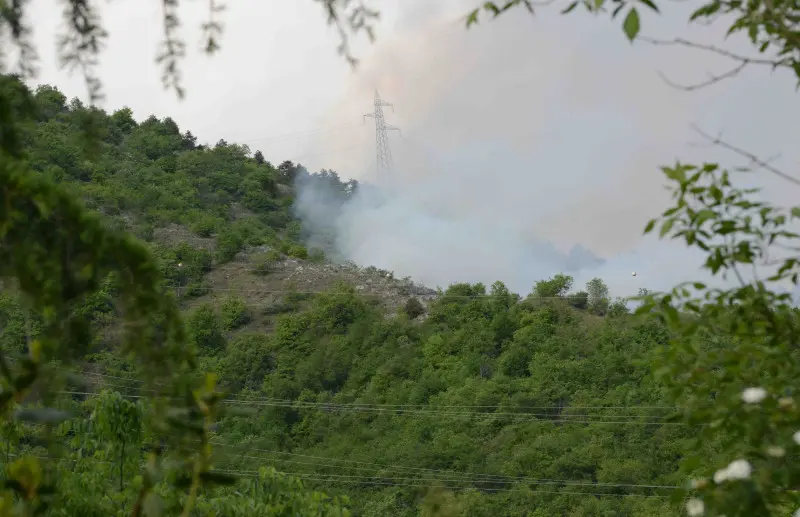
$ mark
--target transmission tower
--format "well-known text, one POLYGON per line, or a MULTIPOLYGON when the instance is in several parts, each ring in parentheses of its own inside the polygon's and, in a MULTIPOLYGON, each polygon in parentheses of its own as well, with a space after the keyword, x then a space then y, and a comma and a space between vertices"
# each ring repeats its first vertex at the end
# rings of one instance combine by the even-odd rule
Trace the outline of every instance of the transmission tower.
POLYGON ((393 109, 392 105, 381 100, 381 99, 376 89, 374 101, 374 112, 363 116, 375 119, 376 137, 377 171, 378 182, 385 182, 385 179, 390 176, 393 166, 391 152, 388 139, 387 131, 393 130, 400 131, 399 128, 386 124, 383 112, 383 106, 389 106, 393 109))

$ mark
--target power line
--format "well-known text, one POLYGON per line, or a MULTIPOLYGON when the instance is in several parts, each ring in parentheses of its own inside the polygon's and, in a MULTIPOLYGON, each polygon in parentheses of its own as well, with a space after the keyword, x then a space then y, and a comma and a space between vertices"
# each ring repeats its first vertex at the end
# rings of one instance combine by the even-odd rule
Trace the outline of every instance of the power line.
MULTIPOLYGON (((499 405, 445 405, 423 404, 401 404, 367 403, 327 402, 321 402, 301 401, 302 404, 325 405, 333 405, 357 408, 361 407, 372 408, 386 408, 399 411, 407 410, 433 408, 446 409, 497 409, 499 405)), ((652 405, 654 406, 645 405, 607 406, 603 405, 597 406, 554 406, 525 406, 525 409, 554 410, 582 409, 589 410, 618 410, 622 409, 629 410, 680 410, 677 406, 652 405)), ((290 399, 239 397, 227 397, 226 401, 253 403, 266 402, 270 403, 274 402, 289 403, 298 402, 290 399)), ((97 376, 103 378, 119 379, 144 385, 145 381, 131 377, 123 377, 94 372, 76 371, 63 368, 57 368, 70 373, 97 376)), ((136 386, 123 386, 132 389, 136 386)))
MULTIPOLYGON (((638 497, 660 499, 666 499, 670 497, 665 495, 645 494, 621 494, 597 492, 582 492, 562 490, 542 490, 536 489, 528 492, 529 495, 543 494, 554 495, 586 495, 594 497, 638 497)), ((431 486, 429 483, 398 483, 387 481, 357 481, 351 480, 333 479, 325 477, 314 477, 301 475, 300 478, 309 481, 351 483, 357 483, 365 485, 390 486, 406 487, 427 488, 431 486)), ((442 488, 449 490, 479 490, 483 492, 518 492, 523 490, 520 488, 497 488, 466 486, 436 485, 442 488)), ((291 475, 291 473, 278 471, 278 473, 286 475, 291 475)), ((252 474, 256 478, 259 474, 252 474)), ((237 471, 230 471, 235 474, 237 471)))
MULTIPOLYGON (((642 425, 671 426, 688 426, 686 422, 680 422, 657 420, 627 420, 619 418, 647 418, 647 415, 574 415, 577 418, 561 417, 540 413, 498 413, 467 411, 407 410, 389 411, 384 410, 383 413, 398 416, 429 416, 459 418, 476 418, 506 420, 544 424, 565 424, 610 425, 642 425), (607 418, 604 421, 598 418, 607 418)), ((289 403, 275 402, 243 403, 234 399, 224 399, 223 404, 245 406, 270 407, 292 409, 304 409, 330 412, 335 411, 354 412, 377 412, 374 408, 329 407, 322 404, 316 405, 298 405, 294 400, 289 403)), ((96 396, 97 392, 61 390, 56 393, 72 395, 89 396, 96 396)), ((121 396, 136 399, 145 399, 151 397, 144 395, 120 394, 121 396)), ((136 387, 125 386, 120 389, 136 390, 136 387)), ((142 390, 143 391, 157 393, 155 390, 142 390)))
MULTIPOLYGON (((277 474, 293 477, 303 480, 325 482, 355 483, 367 485, 416 487, 425 488, 433 485, 450 490, 466 490, 473 489, 489 492, 521 491, 525 487, 513 486, 500 488, 468 486, 450 486, 437 484, 440 481, 462 483, 479 483, 512 484, 508 482, 479 479, 464 479, 420 478, 416 477, 408 478, 398 478, 394 481, 386 481, 386 476, 354 476, 317 473, 283 471, 275 469, 277 474)), ((582 486, 598 488, 638 488, 675 490, 681 487, 669 485, 648 485, 601 483, 579 483, 567 481, 561 482, 538 482, 534 480, 522 480, 514 484, 535 485, 547 485, 582 486)), ((656 494, 618 493, 554 490, 542 490, 538 488, 530 491, 529 495, 543 494, 554 495, 578 495, 622 497, 664 498, 672 496, 656 494)), ((43 459, 76 463, 85 462, 116 465, 116 462, 87 457, 78 459, 28 454, 10 454, 9 457, 23 457, 28 456, 43 459)), ((238 469, 222 469, 216 468, 211 471, 237 476, 257 478, 261 475, 256 470, 238 469)), ((254 458, 245 454, 243 457, 254 458)))
MULTIPOLYGON (((449 405, 427 404, 389 404, 381 403, 325 402, 299 401, 295 400, 266 397, 257 398, 236 396, 232 396, 225 399, 226 402, 247 403, 257 404, 264 403, 296 404, 306 406, 347 407, 357 409, 378 409, 392 411, 436 410, 491 409, 499 409, 499 405, 449 405)), ((654 405, 598 406, 580 406, 566 405, 554 406, 526 406, 522 409, 553 410, 570 410, 574 409, 591 410, 680 410, 675 406, 654 405)), ((66 368, 58 367, 55 368, 69 373, 115 379, 144 385, 145 381, 131 377, 123 377, 100 373, 77 370, 70 370, 66 368)), ((505 415, 509 414, 513 415, 552 416, 548 413, 536 413, 517 412, 513 413, 501 413, 505 415)), ((128 389, 138 389, 138 386, 126 385, 121 386, 108 383, 110 386, 128 389)), ((617 416, 639 417, 642 415, 613 415, 617 416)), ((477 414, 493 414, 477 412, 477 414)))
MULTIPOLYGON (((319 476, 322 481, 370 481, 391 478, 395 481, 425 482, 427 484, 441 481, 460 483, 475 483, 509 485, 523 484, 527 485, 548 486, 560 485, 571 487, 654 489, 661 490, 678 490, 681 486, 650 483, 626 483, 513 476, 454 471, 450 470, 377 463, 309 455, 282 451, 274 451, 249 447, 245 445, 236 446, 213 439, 209 444, 226 449, 244 449, 262 452, 260 456, 249 454, 231 454, 226 457, 235 457, 239 463, 244 459, 256 460, 260 462, 278 462, 284 464, 304 465, 314 467, 341 469, 378 473, 379 475, 332 474, 320 472, 277 471, 282 474, 295 477, 314 477, 319 476), (268 456, 284 456, 308 458, 315 461, 306 461, 264 457, 264 454, 268 456)), ((239 468, 237 469, 215 469, 215 471, 236 474, 250 474, 258 471, 239 468)), ((41 458, 68 461, 78 461, 73 459, 50 456, 35 456, 41 458)), ((114 464, 114 462, 92 458, 81 458, 100 463, 114 464)))
MULTIPOLYGON (((246 444, 240 445, 233 445, 213 439, 210 444, 217 446, 236 450, 243 449, 275 456, 286 456, 302 458, 326 462, 323 466, 335 468, 355 468, 350 465, 356 465, 366 467, 376 467, 372 471, 401 470, 418 473, 422 475, 439 475, 466 480, 473 480, 479 482, 507 484, 519 482, 534 484, 559 484, 580 486, 642 488, 655 489, 676 489, 681 488, 674 485, 592 482, 580 480, 547 479, 518 476, 510 476, 485 474, 419 467, 411 467, 393 464, 384 464, 354 460, 333 458, 297 453, 256 448, 246 444)), ((261 460, 267 459, 262 457, 236 454, 235 456, 261 460)), ((289 464, 291 461, 278 459, 289 464)), ((295 463, 292 459, 291 463, 295 463)))

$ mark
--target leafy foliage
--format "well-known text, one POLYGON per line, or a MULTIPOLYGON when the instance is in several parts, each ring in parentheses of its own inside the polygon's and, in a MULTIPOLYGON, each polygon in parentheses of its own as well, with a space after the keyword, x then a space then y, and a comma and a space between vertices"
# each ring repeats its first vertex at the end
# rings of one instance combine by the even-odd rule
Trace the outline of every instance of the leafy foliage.
MULTIPOLYGON (((427 319, 391 318, 346 286, 308 300, 293 299, 270 334, 236 333, 250 310, 230 298, 219 315, 210 304, 194 308, 185 333, 177 304, 202 293, 209 269, 236 259, 244 248, 266 245, 295 258, 323 259, 299 243, 302 233, 288 212, 292 197, 280 189, 306 176, 302 167, 286 161, 276 168, 246 148, 222 141, 208 148, 170 119, 136 122, 126 108, 109 115, 44 85, 31 93, 16 76, 0 79, 0 183, 5 201, 0 213, 0 273, 9 284, 0 294, 2 409, 6 459, 0 515, 347 515, 348 500, 307 491, 303 483, 262 465, 266 461, 329 491, 354 494, 357 511, 364 515, 662 515, 677 512, 684 492, 677 487, 686 474, 694 479, 685 508, 690 515, 786 515, 798 509, 800 422, 796 399, 798 314, 786 289, 797 285, 796 233, 790 228, 800 209, 775 207, 733 184, 732 174, 715 164, 665 166, 676 204, 645 228, 706 252, 705 266, 713 275, 732 275, 739 285, 725 289, 692 282, 667 293, 646 293, 637 319, 628 315, 627 300, 612 301, 603 280, 593 278, 582 292, 569 294, 572 279, 562 275, 538 283, 524 301, 500 285, 453 285, 429 309, 427 319), (103 366, 147 373, 136 380, 148 400, 132 404, 131 395, 106 391, 84 402, 73 388, 79 380, 55 373, 77 361, 102 357, 103 366), (190 229, 205 245, 141 243, 123 229, 150 242, 171 225, 190 229), (215 368, 238 397, 221 407, 215 376, 199 376, 198 363, 215 368), (681 411, 670 419, 658 411, 677 404, 681 411), (608 410, 637 408, 635 416, 608 410), (236 482, 232 475, 251 476, 250 483, 236 482), (244 454, 230 444, 247 444, 244 454), (647 374, 655 366, 658 384, 647 374), (121 331, 106 340, 103 331, 121 331)), ((624 13, 622 28, 627 39, 695 47, 739 61, 735 68, 698 86, 732 76, 751 63, 788 68, 800 79, 796 4, 710 0, 694 11, 689 21, 733 20, 727 33, 745 32, 761 57, 739 56, 716 47, 679 40, 661 42, 641 37, 642 13, 639 3, 600 0, 569 3, 563 10, 624 13)), ((68 0, 65 11, 67 32, 59 39, 63 62, 81 68, 94 101, 102 90, 93 69, 105 35, 90 1, 68 0)), ((0 26, 19 52, 22 78, 31 78, 35 59, 24 2, 6 2, 0 10, 0 26)), ((342 36, 340 51, 350 60, 347 31, 371 32, 376 13, 358 1, 318 0, 342 36)), ((164 1, 164 84, 182 95, 178 65, 185 49, 176 37, 178 2, 164 1)), ((533 12, 533 1, 485 2, 466 16, 469 27, 483 11, 496 17, 521 5, 533 12)), ((220 8, 212 1, 204 31, 207 53, 218 49, 220 8)), ((734 147, 714 141, 793 183, 800 181, 734 147)), ((340 181, 334 172, 326 171, 316 179, 340 181)), ((660 11, 651 0, 641 0, 650 11, 660 11)))
MULTIPOLYGON (((740 285, 730 289, 714 288, 695 282, 676 287, 671 293, 650 295, 640 311, 653 311, 678 332, 680 339, 664 350, 659 374, 685 409, 686 421, 711 423, 698 437, 693 458, 684 467, 695 476, 705 509, 713 514, 738 515, 771 515, 789 511, 798 504, 796 494, 789 491, 796 485, 800 471, 790 455, 800 444, 800 417, 795 403, 798 349, 795 343, 800 319, 789 293, 780 288, 781 284, 797 285, 797 260, 792 256, 776 260, 766 278, 752 277, 753 268, 770 259, 769 249, 792 243, 799 236, 788 227, 800 213, 797 208, 782 210, 756 198, 757 190, 733 187, 730 173, 715 164, 696 166, 678 164, 663 171, 673 183, 675 206, 664 213, 659 230, 661 236, 679 239, 707 254, 704 267, 714 275, 732 275, 740 285), (737 479, 726 476, 725 466, 736 461, 747 463, 747 475, 737 479), (715 462, 701 461, 708 442, 716 444, 726 453, 715 462), (732 342, 722 347, 716 336, 733 336, 732 342), (709 341, 709 345, 698 349, 696 339, 709 341)), ((656 219, 647 224, 647 232, 656 230, 656 219)))

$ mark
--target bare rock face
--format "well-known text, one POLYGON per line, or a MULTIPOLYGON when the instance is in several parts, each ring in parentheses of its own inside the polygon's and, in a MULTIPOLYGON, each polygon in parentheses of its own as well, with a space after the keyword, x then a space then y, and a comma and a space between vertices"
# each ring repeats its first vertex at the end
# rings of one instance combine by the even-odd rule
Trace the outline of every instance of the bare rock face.
POLYGON ((153 241, 173 245, 181 242, 185 242, 196 248, 203 249, 207 251, 213 251, 215 248, 215 239, 212 237, 200 237, 191 233, 186 227, 173 223, 171 223, 165 227, 157 228, 153 231, 153 241))
MULTIPOLYGON (((289 294, 308 295, 324 292, 343 284, 352 287, 359 295, 379 303, 386 310, 387 317, 391 317, 411 299, 415 298, 426 306, 438 296, 437 291, 416 283, 409 278, 396 279, 393 272, 371 267, 360 267, 352 262, 338 263, 312 261, 283 256, 266 270, 258 265, 258 257, 274 250, 269 245, 262 245, 244 249, 237 254, 231 262, 212 268, 205 277, 206 293, 187 302, 191 306, 207 302, 216 302, 227 296, 240 296, 252 309, 260 311, 265 306, 280 306, 289 294)), ((187 242, 196 247, 213 252, 216 240, 212 237, 200 237, 192 233, 186 228, 175 223, 155 230, 154 241, 172 244, 180 242, 187 242)))
MULTIPOLYGON (((412 297, 427 305, 437 297, 437 291, 415 283, 410 278, 398 279, 391 272, 371 267, 362 268, 352 263, 321 263, 289 257, 284 257, 274 263, 265 274, 259 272, 254 258, 270 250, 269 246, 260 246, 241 251, 231 262, 210 271, 206 277, 210 297, 217 298, 232 294, 242 297, 248 305, 255 308, 271 304, 277 304, 289 294, 309 295, 324 292, 343 284, 352 287, 359 295, 379 303, 385 310, 388 316, 394 315, 412 297)), ((192 305, 205 301, 206 296, 193 300, 192 305)))
POLYGON ((396 279, 392 272, 382 270, 372 267, 360 268, 354 264, 317 264, 291 259, 287 259, 275 269, 282 268, 290 272, 285 279, 295 285, 298 292, 317 292, 332 288, 339 283, 343 283, 352 287, 363 296, 377 299, 385 305, 389 312, 393 312, 406 303, 409 298, 415 297, 424 303, 432 300, 437 296, 437 291, 415 283, 410 278, 396 279))

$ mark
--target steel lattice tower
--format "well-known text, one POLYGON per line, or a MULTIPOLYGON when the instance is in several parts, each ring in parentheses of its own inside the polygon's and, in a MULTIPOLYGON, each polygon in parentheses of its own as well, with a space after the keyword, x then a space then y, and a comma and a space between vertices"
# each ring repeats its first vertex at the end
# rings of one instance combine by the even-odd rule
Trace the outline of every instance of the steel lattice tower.
POLYGON ((369 117, 375 119, 376 137, 377 171, 378 183, 384 183, 387 178, 390 177, 393 166, 391 152, 388 139, 387 131, 394 130, 400 131, 399 128, 386 124, 383 112, 383 107, 388 106, 393 108, 392 104, 382 101, 376 89, 374 101, 374 113, 364 115, 364 117, 369 117))

